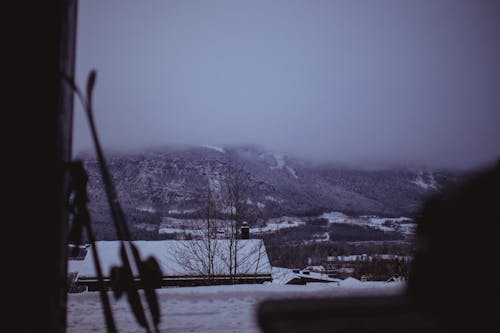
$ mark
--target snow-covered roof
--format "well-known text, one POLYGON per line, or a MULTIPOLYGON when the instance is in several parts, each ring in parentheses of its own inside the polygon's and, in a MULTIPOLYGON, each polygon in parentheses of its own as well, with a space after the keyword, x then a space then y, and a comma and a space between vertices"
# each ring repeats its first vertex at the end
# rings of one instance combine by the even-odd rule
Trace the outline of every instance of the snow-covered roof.
POLYGON ((320 273, 314 272, 310 272, 305 270, 301 270, 300 272, 295 275, 299 277, 309 280, 314 280, 326 282, 337 282, 341 281, 340 279, 331 277, 327 274, 320 273))
MULTIPOLYGON (((207 240, 173 240, 151 241, 134 241, 143 260, 150 256, 154 256, 159 264, 164 276, 199 276, 208 274, 208 267, 213 266, 213 275, 230 275, 229 261, 230 245, 230 240, 212 239, 210 243, 210 252, 214 258, 213 265, 209 265, 208 244, 207 240)), ((263 241, 259 239, 237 240, 236 251, 237 255, 236 260, 238 266, 236 271, 236 275, 271 275, 271 267, 263 241)), ((96 244, 102 269, 105 276, 109 276, 112 266, 121 266, 121 260, 119 255, 120 241, 98 241, 96 244)), ((79 278, 96 278, 92 250, 90 249, 80 266, 79 273, 79 278)))
POLYGON ((80 271, 83 261, 84 260, 68 260, 68 269, 67 267, 68 272, 73 272, 77 273, 80 271))
POLYGON ((312 266, 308 266, 304 269, 311 271, 321 271, 319 272, 325 271, 325 267, 322 265, 314 265, 312 266))
POLYGON ((285 285, 286 284, 297 277, 296 273, 293 273, 293 270, 289 268, 279 267, 272 267, 272 273, 273 283, 281 284, 285 285))

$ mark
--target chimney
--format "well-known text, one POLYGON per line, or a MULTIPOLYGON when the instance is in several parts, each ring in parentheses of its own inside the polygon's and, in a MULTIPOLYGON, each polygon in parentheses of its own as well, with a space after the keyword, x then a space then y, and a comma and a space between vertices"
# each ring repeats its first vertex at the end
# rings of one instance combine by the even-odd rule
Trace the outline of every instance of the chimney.
POLYGON ((242 224, 241 231, 241 239, 249 239, 249 229, 250 229, 247 222, 245 220, 242 224))

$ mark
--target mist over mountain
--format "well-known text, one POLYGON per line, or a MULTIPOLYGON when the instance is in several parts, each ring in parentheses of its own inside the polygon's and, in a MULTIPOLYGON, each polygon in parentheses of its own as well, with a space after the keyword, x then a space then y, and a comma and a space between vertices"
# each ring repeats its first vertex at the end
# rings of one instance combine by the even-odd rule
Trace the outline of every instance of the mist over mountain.
MULTIPOLYGON (((258 220, 287 215, 311 216, 330 211, 338 211, 353 215, 375 215, 391 217, 405 216, 412 217, 417 215, 425 199, 438 191, 444 186, 462 180, 463 174, 446 170, 394 167, 373 169, 342 166, 331 163, 318 163, 268 150, 257 146, 218 147, 210 146, 167 146, 138 153, 108 152, 107 159, 124 211, 131 219, 131 223, 156 223, 164 216, 189 217, 200 217, 203 212, 208 191, 215 198, 222 192, 230 167, 234 170, 235 164, 247 181, 242 192, 245 200, 245 217, 252 225, 258 220)), ((109 212, 97 161, 91 153, 81 153, 75 158, 83 160, 89 176, 89 204, 94 220, 101 222, 109 220, 109 212)), ((219 204, 220 212, 224 214, 224 207, 219 204)))

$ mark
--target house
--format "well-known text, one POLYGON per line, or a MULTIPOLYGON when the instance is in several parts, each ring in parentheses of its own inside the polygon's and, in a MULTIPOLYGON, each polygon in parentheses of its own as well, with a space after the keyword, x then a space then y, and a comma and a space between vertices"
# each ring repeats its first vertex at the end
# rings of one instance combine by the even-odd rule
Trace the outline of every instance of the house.
POLYGON ((326 270, 324 266, 322 265, 315 265, 311 266, 308 266, 304 269, 311 272, 322 273, 326 273, 326 270))
POLYGON ((73 244, 68 244, 68 259, 71 260, 83 260, 85 257, 88 250, 88 244, 86 245, 81 245, 77 246, 73 244))
POLYGON ((295 274, 294 278, 289 280, 286 284, 305 284, 313 282, 328 283, 334 283, 339 284, 341 280, 337 278, 323 272, 319 272, 311 271, 307 269, 303 269, 298 272, 293 274, 295 274))
POLYGON ((88 245, 83 245, 77 246, 73 244, 69 244, 68 247, 67 275, 67 289, 70 293, 83 291, 85 288, 82 286, 78 286, 77 281, 78 277, 78 273, 87 253, 88 249, 88 245))
MULTIPOLYGON (((271 268, 263 240, 257 239, 240 239, 235 242, 227 239, 212 239, 210 240, 172 240, 150 241, 134 241, 143 260, 151 256, 155 257, 162 271, 162 286, 194 286, 211 284, 256 283, 263 283, 267 281, 272 281, 271 268)), ((97 241, 96 245, 106 286, 110 286, 110 273, 113 266, 121 266, 121 260, 119 255, 120 241, 97 241)), ((78 271, 77 283, 87 287, 90 291, 97 290, 97 276, 94 264, 92 249, 90 248, 78 271)), ((138 276, 137 270, 133 275, 138 276)))
POLYGON ((339 284, 341 280, 330 276, 330 275, 323 272, 316 272, 309 269, 294 269, 278 267, 273 267, 273 283, 284 284, 295 284, 304 285, 308 283, 314 282, 327 283, 335 283, 339 284))

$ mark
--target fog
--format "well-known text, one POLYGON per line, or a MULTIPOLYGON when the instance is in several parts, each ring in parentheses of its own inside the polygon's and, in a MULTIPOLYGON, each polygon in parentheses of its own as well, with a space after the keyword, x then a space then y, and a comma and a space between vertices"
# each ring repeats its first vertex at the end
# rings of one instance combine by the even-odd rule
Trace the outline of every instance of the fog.
MULTIPOLYGON (((94 67, 98 73, 95 95, 95 111, 98 130, 104 147, 135 150, 147 147, 175 144, 208 144, 213 145, 254 144, 308 158, 346 163, 383 163, 414 164, 454 168, 472 168, 500 158, 500 2, 471 0, 385 1, 284 0, 280 1, 118 1, 80 0, 79 5, 77 48, 77 82, 84 88, 87 73, 94 67)), ((81 108, 75 99, 74 136, 74 153, 91 148, 89 130, 81 108)))

